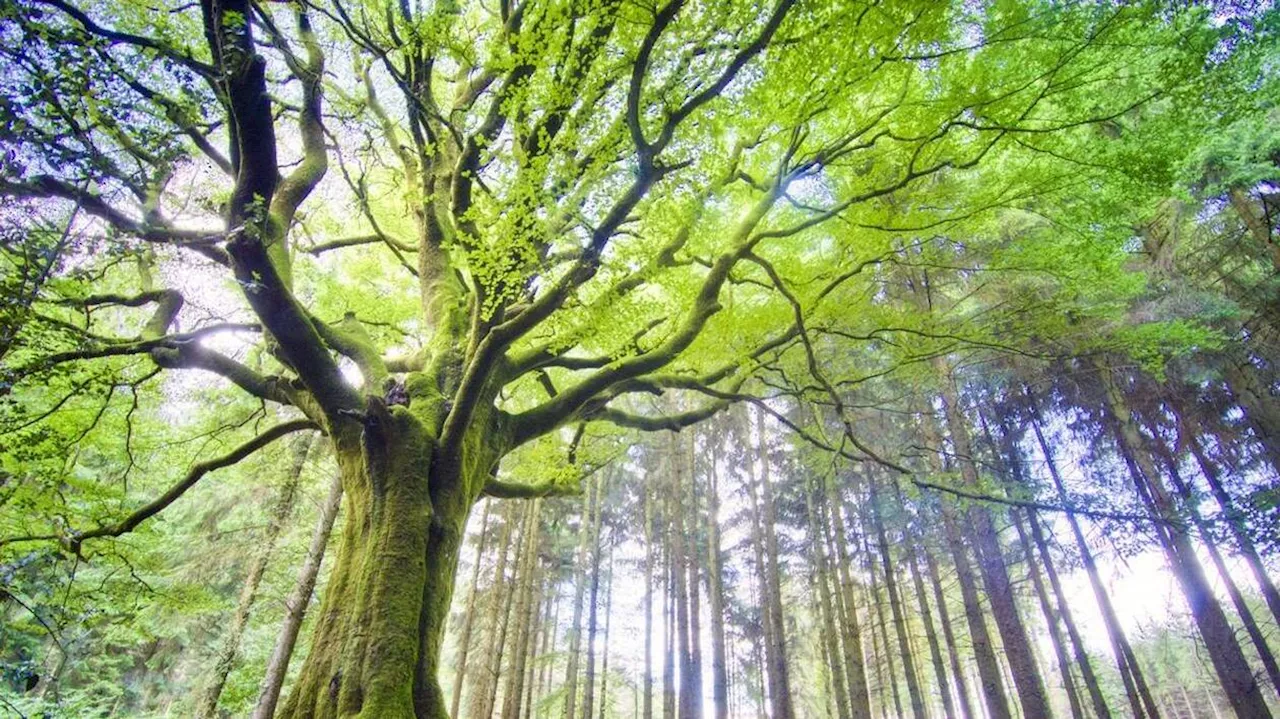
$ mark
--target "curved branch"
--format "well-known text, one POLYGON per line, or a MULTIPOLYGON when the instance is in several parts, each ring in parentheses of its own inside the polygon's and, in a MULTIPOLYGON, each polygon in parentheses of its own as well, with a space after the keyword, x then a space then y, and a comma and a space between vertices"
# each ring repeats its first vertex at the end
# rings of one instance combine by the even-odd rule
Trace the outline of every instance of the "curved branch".
MULTIPOLYGON (((319 425, 309 420, 292 420, 274 426, 224 455, 195 464, 181 480, 159 497, 140 508, 121 521, 83 532, 72 531, 69 537, 63 538, 69 548, 78 555, 84 542, 90 539, 121 536, 132 531, 142 523, 165 509, 178 499, 210 472, 236 464, 276 440, 297 431, 320 429, 319 425)), ((33 536, 0 540, 0 546, 11 543, 42 540, 52 538, 47 536, 33 536)))

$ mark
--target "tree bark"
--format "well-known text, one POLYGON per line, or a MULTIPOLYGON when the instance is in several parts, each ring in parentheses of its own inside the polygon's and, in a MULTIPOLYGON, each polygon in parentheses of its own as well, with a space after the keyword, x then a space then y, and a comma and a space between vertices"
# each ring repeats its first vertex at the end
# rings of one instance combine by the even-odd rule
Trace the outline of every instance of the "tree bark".
POLYGON ((759 501, 757 502, 754 482, 748 482, 751 503, 757 514, 757 541, 763 545, 763 600, 770 630, 766 651, 772 719, 795 719, 786 653, 785 626, 782 609, 777 539, 774 530, 776 520, 770 483, 770 460, 768 450, 767 429, 763 412, 757 410, 756 461, 759 474, 759 501))
POLYGON ((1032 538, 1040 555, 1042 565, 1057 602, 1061 618, 1072 646, 1074 656, 1091 703, 1095 719, 1110 719, 1111 713, 1101 689, 1086 648, 1073 617, 1065 592, 1062 587, 1045 537, 1036 513, 1030 510, 1026 513, 1032 538))
POLYGON ((525 667, 528 656, 532 621, 537 615, 537 606, 534 601, 534 590, 538 583, 537 568, 540 522, 541 499, 536 499, 526 506, 526 516, 522 532, 524 545, 520 564, 517 570, 514 591, 516 595, 515 614, 517 625, 511 652, 511 666, 504 691, 502 719, 519 719, 521 703, 524 693, 525 667))
POLYGON ((1139 494, 1149 501, 1156 517, 1163 520, 1156 528, 1156 534, 1166 554, 1170 568, 1181 586, 1218 677, 1238 717, 1242 719, 1269 719, 1272 715, 1222 609, 1211 589, 1190 540, 1186 525, 1164 487, 1149 455, 1143 451, 1142 438, 1121 391, 1108 369, 1100 368, 1108 408, 1115 427, 1118 446, 1139 494))
POLYGON ((872 711, 866 673, 862 635, 855 595, 855 588, 852 578, 852 562, 849 551, 842 505, 834 482, 828 482, 825 505, 830 519, 829 528, 834 541, 837 573, 840 585, 840 600, 838 604, 841 619, 843 656, 851 708, 851 719, 870 719, 872 711))
MULTIPOLYGON (((1021 619, 990 511, 985 507, 974 505, 968 513, 975 540, 975 550, 983 580, 1001 638, 1005 657, 1009 663, 1024 719, 1050 719, 1052 714, 1026 631, 1021 619)), ((959 397, 950 369, 943 358, 937 358, 934 363, 942 385, 941 397, 953 446, 964 483, 971 488, 980 488, 967 419, 959 406, 959 397)))
POLYGON ((274 550, 276 542, 296 503, 298 487, 310 448, 315 440, 312 432, 295 439, 292 445, 292 460, 278 489, 274 503, 268 513, 268 522, 259 546, 259 551, 245 579, 231 623, 217 656, 214 669, 196 703, 196 715, 202 719, 209 719, 217 715, 217 706, 222 690, 239 654, 240 646, 253 606, 256 602, 260 585, 274 550))
POLYGON ((1193 418, 1184 411, 1178 411, 1182 437, 1196 460, 1227 522, 1240 554, 1249 566, 1255 581, 1276 623, 1280 626, 1280 593, 1263 564, 1246 524, 1243 514, 1225 488, 1220 475, 1219 466, 1209 458, 1199 440, 1198 426, 1193 418))
MULTIPOLYGON (((1149 716, 1153 719, 1159 719, 1159 711, 1125 633, 1120 623, 1076 515, 1068 512, 1067 517, 1084 567, 1096 600, 1099 606, 1122 680, 1131 711, 1135 717, 1149 716)), ((1043 421, 1035 398, 1028 388, 1023 387, 1031 417, 1031 425, 1058 495, 1059 502, 1070 507, 1070 499, 1053 453, 1043 433, 1043 421)))
POLYGON ((458 643, 459 650, 458 667, 453 681, 450 716, 458 717, 463 686, 466 674, 474 625, 474 619, 477 613, 476 603, 481 565, 487 541, 487 531, 492 502, 486 501, 482 516, 480 533, 477 539, 476 557, 472 572, 471 585, 464 613, 464 623, 458 643))
POLYGON ((285 617, 268 662, 251 719, 271 719, 274 715, 288 667, 305 614, 311 599, 342 498, 342 483, 340 475, 335 475, 331 481, 326 500, 323 504, 309 543, 305 560, 299 570, 293 591, 285 602, 285 617))
POLYGON ((924 552, 925 566, 930 582, 950 660, 951 669, 962 719, 976 719, 960 655, 939 574, 937 564, 931 549, 926 545, 924 552))
POLYGON ((906 622, 896 578, 883 516, 884 510, 874 477, 867 476, 870 499, 870 511, 876 534, 889 604, 913 715, 918 719, 927 719, 928 715, 917 676, 915 661, 907 632, 906 622))
POLYGON ((1071 665, 1058 621, 1058 613, 1050 597, 1043 577, 1021 516, 1015 510, 1011 515, 1021 548, 1027 562, 1028 572, 1032 582, 1038 602, 1045 619, 1054 653, 1063 682, 1063 687, 1068 699, 1068 703, 1073 717, 1083 719, 1084 711, 1071 670, 1071 665))
POLYGON ((728 719, 729 714, 728 697, 728 677, 726 661, 726 648, 719 519, 718 474, 714 454, 710 458, 708 469, 707 507, 706 522, 708 549, 706 579, 711 625, 712 651, 712 698, 715 719, 728 719))
POLYGON ((574 583, 575 590, 572 623, 569 632, 569 645, 565 684, 566 690, 564 715, 566 719, 574 719, 578 708, 578 667, 581 650, 583 615, 586 590, 586 574, 588 563, 587 558, 594 524, 595 496, 599 493, 596 488, 598 480, 588 479, 588 488, 583 500, 583 509, 579 535, 574 583))
POLYGON ((850 719, 850 705, 845 673, 840 658, 833 600, 829 582, 830 574, 825 548, 825 543, 817 508, 817 488, 810 486, 805 491, 807 514, 809 522, 810 546, 813 556, 813 572, 817 593, 821 638, 831 681, 837 716, 841 719, 850 719))
POLYGON ((647 483, 642 486, 644 507, 644 540, 645 544, 644 567, 645 592, 644 597, 644 667, 642 707, 641 719, 653 719, 653 686, 654 682, 652 654, 653 610, 653 501, 653 488, 647 483))

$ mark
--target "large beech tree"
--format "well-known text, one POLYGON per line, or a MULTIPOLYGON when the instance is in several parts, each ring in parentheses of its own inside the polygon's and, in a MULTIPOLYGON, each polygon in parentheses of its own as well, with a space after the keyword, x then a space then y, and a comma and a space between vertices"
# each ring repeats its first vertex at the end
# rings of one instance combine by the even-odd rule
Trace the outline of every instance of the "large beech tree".
POLYGON ((1058 190, 1081 167, 1059 157, 1067 142, 1086 143, 1155 97, 1206 49, 1200 24, 1128 4, 1053 7, 1039 2, 761 2, 308 0, 289 2, 210 0, 153 7, 132 1, 6 0, 0 3, 3 194, 25 212, 53 214, 103 252, 55 246, 36 258, 60 257, 4 315, 5 392, 85 363, 143 356, 161 371, 204 370, 277 409, 280 421, 227 454, 199 462, 167 492, 97 526, 58 526, 26 540, 56 540, 72 550, 135 530, 207 475, 292 432, 319 431, 337 458, 347 503, 341 541, 304 664, 279 717, 446 717, 446 698, 436 677, 463 527, 480 497, 535 497, 577 491, 571 470, 533 479, 502 473, 504 456, 540 449, 574 458, 593 420, 642 429, 679 429, 750 395, 758 369, 793 359, 810 374, 845 424, 838 451, 854 459, 869 457, 826 374, 815 335, 867 292, 862 270, 903 258, 896 234, 921 233, 1058 190), (649 413, 640 398, 679 393, 675 414, 649 413), (189 309, 196 300, 228 304, 219 322, 189 309), (356 297, 370 311, 323 317, 356 297), (235 295, 195 282, 234 278, 235 295), (927 184, 932 200, 912 199, 927 184))

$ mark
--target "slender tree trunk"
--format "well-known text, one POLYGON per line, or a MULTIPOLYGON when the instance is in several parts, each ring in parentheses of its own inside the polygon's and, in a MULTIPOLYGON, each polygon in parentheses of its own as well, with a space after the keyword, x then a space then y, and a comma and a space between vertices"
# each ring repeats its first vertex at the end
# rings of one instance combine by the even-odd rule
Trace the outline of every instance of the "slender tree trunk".
POLYGON ((606 491, 607 477, 602 478, 597 488, 596 505, 590 540, 592 548, 588 612, 589 612, 586 666, 584 678, 584 695, 581 719, 594 719, 596 660, 596 641, 599 627, 598 620, 601 548, 601 533, 603 509, 603 497, 606 491))
MULTIPOLYGON (((1099 606, 1131 709, 1134 716, 1140 718, 1148 715, 1152 719, 1159 719, 1159 712, 1144 675, 1138 663, 1112 604, 1076 515, 1068 512, 1067 518, 1096 600, 1099 606)), ((1043 433, 1043 423, 1034 395, 1024 386, 1024 392, 1032 418, 1031 425, 1060 501, 1065 506, 1071 506, 1071 501, 1057 466, 1056 460, 1043 433)))
POLYGON ((710 459, 708 468, 709 484, 707 493, 708 503, 706 521, 708 547, 707 588, 711 625, 712 651, 712 694, 715 719, 728 719, 729 714, 728 697, 728 677, 726 661, 726 648, 719 521, 718 474, 714 454, 710 459))
POLYGON ((938 612, 949 657, 962 719, 976 719, 968 689, 968 685, 954 633, 936 562, 931 549, 926 545, 924 553, 925 564, 938 612))
POLYGON ((759 501, 757 502, 754 482, 748 482, 750 498, 758 517, 757 528, 761 535, 756 538, 763 546, 763 600, 770 630, 766 651, 772 719, 795 719, 786 653, 785 626, 782 609, 777 539, 774 530, 776 520, 769 477, 770 473, 770 460, 768 452, 767 429, 763 413, 758 411, 756 462, 759 468, 759 501))
POLYGON ((871 719, 871 703, 867 682, 862 635, 855 595, 855 588, 852 577, 852 561, 850 556, 842 507, 834 482, 828 482, 825 506, 830 518, 829 527, 834 540, 837 573, 841 589, 840 598, 843 656, 851 707, 851 719, 871 719))
POLYGON ((642 707, 642 719, 653 719, 653 662, 652 652, 653 612, 653 488, 647 483, 643 486, 644 498, 644 540, 645 544, 644 571, 645 592, 644 597, 644 669, 642 707))
POLYGON ((1140 495, 1147 495, 1157 516, 1164 521, 1156 529, 1170 565, 1182 588, 1215 670, 1239 719, 1269 719, 1272 715, 1222 609, 1210 587, 1189 538, 1186 525, 1164 488, 1149 455, 1143 451, 1142 438, 1120 390, 1110 372, 1105 370, 1101 374, 1111 417, 1115 423, 1118 445, 1140 495))
POLYGON ((829 583, 830 573, 826 556, 825 543, 815 499, 816 489, 810 485, 805 492, 810 538, 810 546, 813 553, 814 577, 817 593, 820 622, 820 633, 830 675, 837 715, 842 719, 850 719, 850 707, 845 675, 841 662, 834 616, 835 612, 829 583))
POLYGON ((1015 510, 1011 515, 1018 539, 1026 559, 1029 574, 1048 629, 1051 642, 1073 718, 1080 719, 1084 717, 1083 706, 1080 699, 1071 670, 1071 664, 1058 622, 1058 613, 1052 602, 1039 566, 1036 561, 1032 544, 1028 537, 1027 530, 1020 515, 1015 510))
MULTIPOLYGON (((914 541, 908 540, 904 549, 921 619, 943 709, 944 716, 950 719, 956 716, 954 703, 952 698, 944 660, 935 630, 933 616, 919 567, 917 555, 920 544, 919 538, 915 536, 914 541)), ((898 505, 905 506, 899 494, 898 505)))
MULTIPOLYGON (((486 628, 485 649, 482 659, 483 664, 470 696, 469 712, 472 719, 491 719, 491 707, 489 700, 497 680, 493 657, 501 655, 503 639, 499 636, 499 626, 503 619, 505 600, 510 594, 504 590, 506 570, 513 548, 513 541, 517 536, 513 505, 507 504, 503 510, 504 521, 499 540, 499 552, 489 590, 487 618, 484 623, 486 628)), ((516 548, 517 560, 519 552, 516 548)))
MULTIPOLYGON (((968 513, 975 539, 975 550, 983 580, 1001 638, 1005 657, 1009 663, 1024 719, 1049 719, 1052 715, 1026 631, 1017 609, 1017 604, 990 511, 986 507, 972 506, 968 513)), ((942 384, 942 398, 947 423, 963 480, 970 488, 978 488, 979 484, 967 419, 960 408, 958 395, 950 369, 943 358, 937 358, 934 364, 942 384)))
POLYGON ((599 719, 605 719, 607 702, 610 638, 610 634, 613 600, 613 585, 614 581, 613 566, 614 545, 612 543, 609 550, 609 556, 607 564, 607 575, 605 607, 605 623, 603 640, 604 652, 602 660, 599 719))
POLYGON ((525 670, 531 638, 531 626, 537 614, 537 606, 534 600, 535 588, 540 581, 537 575, 538 548, 539 544, 541 499, 535 499, 526 509, 526 517, 522 533, 524 546, 520 564, 517 570, 514 590, 518 597, 515 606, 516 628, 511 655, 511 666, 506 683, 502 713, 502 719, 519 719, 521 704, 524 693, 525 670))
MULTIPOLYGON (((675 683, 675 665, 676 637, 674 586, 674 561, 669 541, 664 541, 663 548, 664 586, 664 624, 663 713, 664 719, 672 719, 676 716, 677 698, 675 683)), ((664 522, 669 522, 669 507, 664 515, 664 522)))
POLYGON ((906 622, 899 593, 883 517, 883 508, 874 477, 867 477, 870 496, 870 510, 875 529, 885 581, 885 587, 889 602, 913 716, 919 719, 927 719, 928 714, 924 704, 922 692, 918 682, 915 661, 907 632, 906 622))
POLYGON ((1073 617, 1068 600, 1062 586, 1037 515, 1033 510, 1028 510, 1027 516, 1031 534, 1060 611, 1060 615, 1072 646, 1074 658, 1081 671, 1081 676, 1090 699, 1094 714, 1097 719, 1110 719, 1111 713, 1101 689, 1086 648, 1073 617))
POLYGON ((258 590, 274 550, 276 542, 296 503, 298 485, 314 435, 307 433, 293 442, 291 463, 279 488, 274 502, 268 513, 268 522, 257 554, 244 581, 235 612, 216 659, 213 671, 196 702, 196 715, 202 719, 209 719, 217 715, 217 706, 222 690, 239 654, 240 645, 258 594, 258 590))
POLYGON ((672 589, 675 603, 677 647, 679 662, 678 719, 693 719, 695 705, 701 698, 694 695, 692 683, 692 649, 689 588, 688 584, 689 568, 685 516, 688 512, 685 503, 684 473, 685 465, 675 435, 670 435, 667 448, 670 462, 670 491, 668 495, 668 534, 673 556, 672 564, 673 578, 672 589))
POLYGON ((1249 566, 1255 581, 1276 623, 1280 626, 1280 593, 1263 564, 1245 523, 1244 516, 1227 491, 1221 479, 1218 465, 1208 458, 1199 440, 1198 425, 1194 424, 1194 419, 1185 412, 1178 411, 1182 437, 1196 460, 1227 522, 1240 554, 1249 566))
POLYGON ((695 450, 695 435, 689 430, 687 450, 685 454, 687 473, 684 495, 686 508, 682 514, 687 515, 688 543, 685 547, 685 559, 688 576, 687 585, 690 607, 690 631, 689 682, 691 699, 689 719, 702 719, 702 702, 703 690, 701 636, 701 601, 700 597, 701 575, 701 553, 698 549, 699 531, 699 515, 695 450))
MULTIPOLYGON (((488 657, 487 682, 482 696, 483 710, 478 717, 493 717, 497 707, 497 699, 502 671, 503 660, 507 656, 508 636, 510 632, 511 617, 517 606, 516 598, 522 577, 521 572, 527 545, 531 539, 526 521, 524 526, 518 531, 514 554, 515 565, 510 582, 503 577, 501 583, 494 583, 499 589, 498 603, 494 606, 500 607, 491 642, 492 651, 488 657)), ((514 525, 515 519, 514 515, 511 520, 514 525)))
POLYGON ((487 499, 482 515, 481 528, 477 541, 476 556, 472 572, 471 585, 464 613, 464 622, 459 642, 459 653, 457 670, 453 682, 450 714, 455 717, 459 716, 460 701, 468 662, 476 612, 476 603, 480 571, 486 545, 488 524, 492 501, 487 499))
POLYGON ((865 526, 866 520, 864 517, 864 552, 867 559, 867 570, 870 581, 870 589, 875 615, 876 628, 879 632, 879 638, 884 651, 883 654, 888 675, 888 681, 896 717, 904 717, 891 642, 888 632, 888 622, 884 616, 883 605, 880 596, 878 575, 870 542, 871 533, 865 526))
POLYGON ((574 719, 577 711, 578 693, 578 667, 581 650, 583 613, 585 600, 587 559, 594 522, 594 517, 598 479, 590 478, 587 482, 587 490, 583 500, 583 509, 581 523, 579 530, 579 542, 574 580, 575 591, 572 624, 569 631, 569 649, 565 682, 566 690, 564 715, 566 719, 574 719))
POLYGON ((310 540, 305 560, 299 570, 293 591, 285 602, 285 617, 269 660, 251 719, 271 719, 274 715, 288 667, 307 608, 310 603, 332 530, 341 503, 343 491, 341 475, 335 474, 331 482, 310 540))
POLYGON ((1201 541, 1222 581, 1225 589, 1266 671, 1274 691, 1280 692, 1280 667, 1245 598, 1227 566, 1209 527, 1196 506, 1197 499, 1188 484, 1182 479, 1176 459, 1162 439, 1157 436, 1150 444, 1166 466, 1171 482, 1183 501, 1182 506, 1199 534, 1201 541))

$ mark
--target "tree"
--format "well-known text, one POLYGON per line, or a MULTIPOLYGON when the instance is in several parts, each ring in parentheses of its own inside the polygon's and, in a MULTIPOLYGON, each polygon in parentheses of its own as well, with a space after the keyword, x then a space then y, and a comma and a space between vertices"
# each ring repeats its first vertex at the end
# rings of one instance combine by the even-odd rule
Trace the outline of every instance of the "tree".
MULTIPOLYGON (((1168 59, 1132 39, 1178 48, 1180 26, 1143 7, 1060 8, 1010 2, 985 9, 920 1, 884 6, 778 0, 763 11, 744 3, 440 3, 391 6, 350 0, 294 4, 215 0, 177 7, 160 22, 130 3, 4 0, 0 32, 22 40, 2 51, 5 162, 0 194, 28 206, 80 218, 110 252, 62 264, 32 329, 4 333, 5 386, 76 382, 72 367, 147 358, 159 371, 203 370, 280 411, 285 419, 221 456, 200 462, 159 498, 97 526, 51 526, 26 536, 81 552, 86 543, 133 532, 208 475, 295 431, 321 432, 336 457, 347 505, 340 545, 303 668, 280 716, 447 717, 437 673, 463 530, 480 497, 531 498, 576 491, 574 470, 518 479, 502 474, 502 459, 520 452, 563 451, 571 465, 585 433, 556 430, 597 420, 645 430, 682 428, 735 401, 761 364, 800 356, 822 383, 809 329, 815 311, 844 306, 851 278, 896 255, 859 229, 903 226, 895 208, 926 182, 955 181, 943 213, 921 209, 905 228, 972 216, 1044 188, 1045 168, 1057 161, 1018 140, 1079 131, 1129 113, 1160 89, 1150 70, 1168 59), (178 279, 197 273, 235 282, 236 296, 220 296, 234 322, 196 311, 178 279), (670 390, 706 397, 676 415, 633 411, 630 399, 670 390), (348 272, 328 258, 354 248, 377 250, 378 261, 348 272), (821 283, 797 290, 796 268, 821 264, 821 283), (813 56, 832 59, 815 72, 813 56)), ((768 477, 761 473, 762 507, 772 515, 768 477)))

